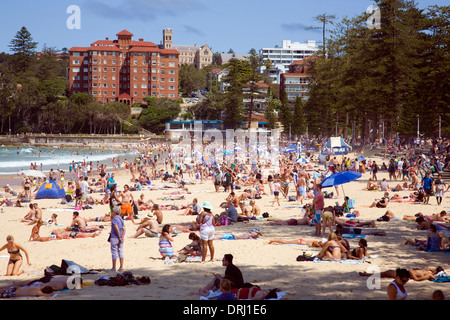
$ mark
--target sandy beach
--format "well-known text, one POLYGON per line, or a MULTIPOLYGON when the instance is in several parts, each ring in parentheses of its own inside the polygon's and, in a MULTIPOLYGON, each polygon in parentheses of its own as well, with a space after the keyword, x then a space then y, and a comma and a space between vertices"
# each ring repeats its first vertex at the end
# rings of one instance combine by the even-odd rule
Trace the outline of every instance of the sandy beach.
MULTIPOLYGON (((104 229, 98 237, 81 239, 56 240, 47 242, 28 242, 32 227, 20 222, 28 211, 28 204, 24 203, 24 208, 4 207, 0 217, 0 246, 6 243, 6 236, 11 234, 29 253, 31 266, 24 263, 24 273, 18 277, 4 276, 9 257, 6 250, 0 252, 0 288, 16 283, 41 278, 47 266, 61 264, 62 259, 73 261, 88 269, 97 270, 96 274, 82 275, 87 286, 77 290, 59 292, 53 299, 58 300, 95 300, 99 299, 124 300, 199 300, 197 290, 205 286, 212 278, 212 273, 225 273, 221 261, 224 254, 231 253, 234 257, 234 264, 240 268, 244 277, 244 281, 259 285, 262 289, 279 288, 286 293, 282 300, 387 300, 386 289, 392 279, 381 279, 380 288, 368 288, 366 277, 361 277, 358 272, 404 268, 424 268, 441 266, 446 270, 450 270, 450 254, 437 252, 427 253, 403 243, 408 239, 426 239, 426 231, 415 230, 416 222, 402 220, 404 215, 413 215, 419 212, 428 215, 450 210, 450 194, 445 192, 442 204, 438 206, 433 196, 428 205, 405 202, 389 203, 388 207, 399 219, 376 223, 376 228, 386 231, 386 236, 366 235, 369 254, 376 257, 361 263, 299 262, 295 259, 304 252, 318 253, 320 249, 296 245, 279 245, 267 244, 270 238, 321 240, 314 235, 314 226, 275 226, 264 220, 259 220, 216 227, 216 235, 228 232, 246 232, 253 228, 259 229, 263 236, 256 240, 214 240, 216 261, 202 264, 198 261, 165 264, 158 251, 158 238, 140 237, 134 240, 127 237, 135 233, 137 226, 130 221, 125 221, 127 236, 125 242, 125 270, 130 271, 136 276, 148 276, 151 280, 151 285, 118 287, 99 286, 92 283, 102 275, 113 276, 117 273, 106 271, 111 268, 111 253, 107 240, 110 229, 110 222, 89 222, 90 226, 103 225, 104 229)), ((136 200, 142 192, 145 200, 153 199, 154 203, 187 205, 196 197, 200 204, 208 200, 212 205, 214 214, 222 212, 219 206, 229 193, 222 192, 216 194, 212 180, 201 183, 193 178, 196 183, 188 186, 190 193, 185 195, 185 199, 172 201, 157 200, 178 189, 174 184, 152 181, 153 185, 160 187, 167 185, 174 187, 166 190, 145 190, 132 192, 136 200)), ((325 199, 325 205, 335 205, 336 201, 343 203, 343 188, 345 194, 356 201, 354 208, 360 212, 359 221, 375 220, 383 215, 386 209, 368 207, 374 200, 383 197, 383 191, 363 191, 371 174, 366 171, 360 179, 339 187, 339 198, 325 199)), ((281 205, 272 207, 273 196, 266 195, 256 201, 262 212, 268 212, 271 217, 283 219, 298 218, 302 215, 300 204, 280 197, 281 205)), ((433 291, 441 289, 447 297, 450 292, 448 283, 422 282, 409 281, 406 285, 409 300, 431 300, 433 291)), ((43 211, 43 218, 48 219, 54 213, 58 214, 58 224, 66 227, 70 225, 73 209, 57 200, 44 199, 35 201, 43 211)), ((163 224, 191 223, 196 217, 182 215, 183 210, 164 210, 163 224)), ((81 210, 80 215, 86 219, 102 216, 109 211, 109 205, 94 205, 92 209, 81 210)), ((131 176, 128 171, 122 170, 115 174, 119 191, 130 181, 131 176)), ((188 233, 180 233, 174 239, 173 246, 176 251, 189 244, 188 233)), ((378 173, 378 179, 387 178, 392 188, 401 181, 389 181, 387 170, 378 173)), ((56 226, 41 226, 40 236, 48 236, 56 226)), ((349 239, 351 249, 356 247, 359 239, 349 239)), ((398 191, 399 196, 408 196, 412 191, 398 191)), ((93 198, 102 199, 101 193, 93 193, 93 198)), ((148 211, 139 211, 139 218, 143 218, 148 211)), ((386 161, 380 158, 371 157, 379 163, 386 161)), ((290 195, 296 195, 291 183, 290 195)), ((325 190, 335 192, 334 187, 325 190)), ((312 203, 311 198, 303 203, 312 203)), ((243 190, 236 190, 238 196, 243 190)))

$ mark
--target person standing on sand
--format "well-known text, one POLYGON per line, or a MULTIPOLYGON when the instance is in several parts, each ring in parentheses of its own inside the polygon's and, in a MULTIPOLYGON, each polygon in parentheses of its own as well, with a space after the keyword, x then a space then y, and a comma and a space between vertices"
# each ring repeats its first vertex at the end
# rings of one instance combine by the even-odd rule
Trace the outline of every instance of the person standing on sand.
POLYGON ((132 205, 131 206, 132 201, 134 201, 133 197, 129 189, 129 185, 124 185, 124 191, 120 194, 122 206, 121 207, 121 217, 124 218, 126 214, 134 223, 134 221, 133 214, 134 216, 132 205))
POLYGON ((121 212, 120 207, 114 207, 111 213, 112 220, 111 225, 110 242, 110 246, 112 258, 112 271, 115 271, 116 269, 117 260, 119 259, 120 266, 118 271, 122 271, 124 264, 124 252, 123 248, 126 230, 125 227, 124 222, 120 215, 121 212))
POLYGON ((320 237, 321 233, 321 222, 322 216, 321 218, 322 211, 324 207, 324 196, 322 192, 322 185, 317 183, 316 188, 317 193, 315 196, 313 201, 313 205, 315 214, 314 217, 313 222, 315 225, 315 235, 320 237))

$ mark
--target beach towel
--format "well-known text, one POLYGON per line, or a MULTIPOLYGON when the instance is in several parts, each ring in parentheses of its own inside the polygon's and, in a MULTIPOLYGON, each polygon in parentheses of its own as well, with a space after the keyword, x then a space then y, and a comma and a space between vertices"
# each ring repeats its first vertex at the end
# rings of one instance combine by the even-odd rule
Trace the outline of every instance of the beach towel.
MULTIPOLYGON (((219 289, 215 291, 211 290, 210 291, 208 296, 202 296, 201 295, 200 300, 214 300, 223 293, 219 289)), ((285 296, 287 294, 284 292, 277 292, 277 298, 267 299, 264 300, 279 300, 285 296)), ((250 299, 239 299, 242 300, 252 300, 250 299)))
POLYGON ((351 260, 347 259, 343 260, 342 259, 338 261, 323 260, 316 258, 312 261, 316 263, 324 262, 328 263, 332 262, 335 263, 352 264, 362 264, 366 261, 362 260, 351 260))
POLYGON ((433 280, 433 282, 441 283, 446 282, 450 282, 450 276, 446 276, 448 277, 442 277, 438 279, 433 280))
POLYGON ((342 234, 342 237, 348 239, 363 238, 365 238, 365 235, 349 234, 342 234))

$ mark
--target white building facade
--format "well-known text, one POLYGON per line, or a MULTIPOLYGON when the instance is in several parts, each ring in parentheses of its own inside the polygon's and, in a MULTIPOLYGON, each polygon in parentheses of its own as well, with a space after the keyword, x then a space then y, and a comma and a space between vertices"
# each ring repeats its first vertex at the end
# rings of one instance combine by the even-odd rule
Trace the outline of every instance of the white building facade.
MULTIPOLYGON (((291 42, 291 40, 282 40, 282 47, 272 48, 264 48, 260 49, 259 55, 265 60, 271 60, 273 65, 271 69, 267 72, 271 78, 274 83, 280 83, 280 74, 288 72, 290 65, 295 61, 303 59, 307 57, 315 54, 319 49, 316 45, 316 41, 310 40, 305 43, 295 42, 291 42)), ((261 72, 265 71, 264 67, 262 67, 261 72)))

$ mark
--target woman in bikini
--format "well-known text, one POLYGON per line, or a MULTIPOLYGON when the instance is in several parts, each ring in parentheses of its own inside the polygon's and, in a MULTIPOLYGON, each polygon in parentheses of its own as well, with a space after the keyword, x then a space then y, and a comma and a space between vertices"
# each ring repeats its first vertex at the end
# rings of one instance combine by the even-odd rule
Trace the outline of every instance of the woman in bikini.
POLYGON ((56 240, 56 238, 50 237, 42 237, 39 235, 40 227, 44 224, 43 220, 38 220, 36 224, 32 229, 31 235, 30 236, 29 241, 38 241, 43 242, 52 240, 56 240))
POLYGON ((5 248, 10 255, 10 259, 9 259, 7 267, 6 276, 17 275, 17 276, 25 272, 21 268, 23 260, 20 250, 24 252, 27 259, 27 264, 30 265, 28 253, 24 247, 19 244, 15 242, 13 236, 9 235, 6 237, 7 242, 0 250, 2 252, 5 248))
POLYGON ((347 250, 338 240, 336 233, 330 233, 328 240, 322 247, 322 249, 316 257, 319 259, 324 260, 339 261, 342 257, 343 255, 347 255, 347 250))
POLYGON ((367 241, 364 239, 360 239, 358 243, 359 247, 354 249, 350 252, 350 250, 347 254, 347 259, 361 260, 365 257, 370 257, 367 250, 367 241))

